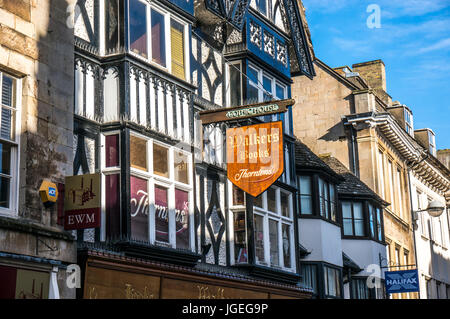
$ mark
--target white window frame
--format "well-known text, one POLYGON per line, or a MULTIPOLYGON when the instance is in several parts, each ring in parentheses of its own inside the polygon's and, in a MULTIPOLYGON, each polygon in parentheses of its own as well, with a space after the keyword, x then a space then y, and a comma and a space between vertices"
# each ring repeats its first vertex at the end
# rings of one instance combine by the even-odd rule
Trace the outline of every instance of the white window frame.
POLYGON ((271 186, 275 191, 277 212, 268 211, 267 190, 262 195, 263 208, 254 206, 254 215, 258 215, 263 217, 264 245, 264 262, 254 262, 257 264, 274 268, 278 268, 290 272, 295 271, 294 233, 293 210, 293 194, 289 192, 283 191, 283 192, 289 196, 289 207, 290 217, 285 217, 281 215, 281 208, 280 193, 282 190, 279 187, 271 186), (270 262, 270 248, 269 225, 269 219, 274 220, 278 222, 278 257, 279 259, 278 266, 272 266, 270 262), (290 226, 290 245, 291 267, 285 267, 283 258, 282 227, 283 223, 290 226))
MULTIPOLYGON (((10 175, 4 175, 10 178, 9 195, 9 208, 0 207, 0 216, 4 216, 16 218, 18 217, 19 193, 19 176, 20 172, 19 168, 20 158, 20 152, 21 118, 22 92, 22 79, 7 73, 5 73, 0 70, 0 108, 10 108, 5 106, 1 103, 2 99, 3 76, 4 74, 13 79, 15 83, 15 87, 13 87, 14 100, 13 103, 14 107, 11 108, 15 113, 13 117, 13 121, 11 123, 11 128, 14 129, 14 134, 13 139, 5 139, 0 137, 0 143, 11 145, 10 166, 10 175)), ((0 124, 1 122, 1 109, 0 111, 0 124)))
POLYGON ((230 97, 231 91, 230 68, 233 66, 232 65, 239 68, 240 70, 241 86, 240 90, 241 89, 240 103, 242 106, 243 102, 243 78, 242 73, 243 75, 243 69, 242 71, 243 64, 241 60, 237 61, 234 61, 229 63, 228 62, 225 69, 226 89, 226 104, 228 107, 231 106, 231 95, 230 97))
MULTIPOLYGON (((128 25, 128 52, 133 56, 167 72, 172 75, 171 46, 171 21, 172 19, 183 26, 184 55, 185 79, 179 79, 190 83, 190 62, 189 55, 190 57, 189 32, 189 23, 183 20, 171 12, 165 9, 161 6, 153 2, 151 4, 143 0, 133 0, 140 2, 146 6, 147 28, 147 53, 148 59, 138 54, 131 51, 130 34, 130 28, 128 25), (165 67, 157 63, 152 61, 151 24, 151 9, 156 11, 164 16, 165 40, 165 45, 166 65, 165 67)), ((129 1, 127 2, 128 8, 128 15, 130 14, 129 5, 129 1)), ((127 20, 130 20, 129 15, 127 20)))

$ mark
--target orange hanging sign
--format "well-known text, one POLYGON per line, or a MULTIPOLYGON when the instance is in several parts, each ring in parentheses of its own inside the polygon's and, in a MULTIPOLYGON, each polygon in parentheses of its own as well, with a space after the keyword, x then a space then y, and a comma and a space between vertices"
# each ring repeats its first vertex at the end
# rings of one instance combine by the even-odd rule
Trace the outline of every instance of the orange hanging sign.
POLYGON ((282 174, 284 170, 284 162, 282 121, 228 129, 226 133, 227 143, 227 174, 228 178, 233 184, 254 197, 258 196, 271 186, 282 174))

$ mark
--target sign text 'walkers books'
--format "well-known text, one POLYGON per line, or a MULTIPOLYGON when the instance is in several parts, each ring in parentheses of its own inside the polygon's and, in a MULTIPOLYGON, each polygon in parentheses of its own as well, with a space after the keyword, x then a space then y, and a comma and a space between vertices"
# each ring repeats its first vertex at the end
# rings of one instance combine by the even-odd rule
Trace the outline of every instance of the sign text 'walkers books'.
POLYGON ((282 174, 284 169, 283 146, 283 139, 282 122, 280 121, 228 129, 226 133, 227 153, 227 175, 232 183, 249 194, 255 197, 259 195, 272 185, 282 174))

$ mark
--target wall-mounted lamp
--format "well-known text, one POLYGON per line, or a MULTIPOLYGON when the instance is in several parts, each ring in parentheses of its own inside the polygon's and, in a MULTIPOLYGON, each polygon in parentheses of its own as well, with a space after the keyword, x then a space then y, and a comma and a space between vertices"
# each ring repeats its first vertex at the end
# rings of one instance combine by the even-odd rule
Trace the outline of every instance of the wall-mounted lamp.
POLYGON ((445 209, 445 205, 440 202, 436 200, 434 200, 429 203, 427 208, 422 210, 414 211, 415 220, 419 219, 418 218, 418 213, 423 212, 428 212, 428 214, 432 217, 439 217, 443 213, 445 209))

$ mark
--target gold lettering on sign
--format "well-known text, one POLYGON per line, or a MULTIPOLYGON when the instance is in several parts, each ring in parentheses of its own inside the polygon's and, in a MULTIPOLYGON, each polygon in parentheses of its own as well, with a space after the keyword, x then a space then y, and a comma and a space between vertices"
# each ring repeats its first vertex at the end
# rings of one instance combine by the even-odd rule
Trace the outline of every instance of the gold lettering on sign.
POLYGON ((154 294, 149 292, 149 290, 146 285, 143 292, 141 292, 137 290, 130 284, 125 284, 126 288, 125 290, 126 298, 127 299, 154 299, 154 294))
POLYGON ((210 291, 209 287, 205 286, 197 286, 199 293, 198 299, 230 299, 225 297, 225 289, 223 288, 217 288, 216 292, 210 291))
POLYGON ((89 299, 96 299, 98 298, 98 294, 95 287, 93 285, 91 288, 90 286, 88 290, 89 292, 89 299))

